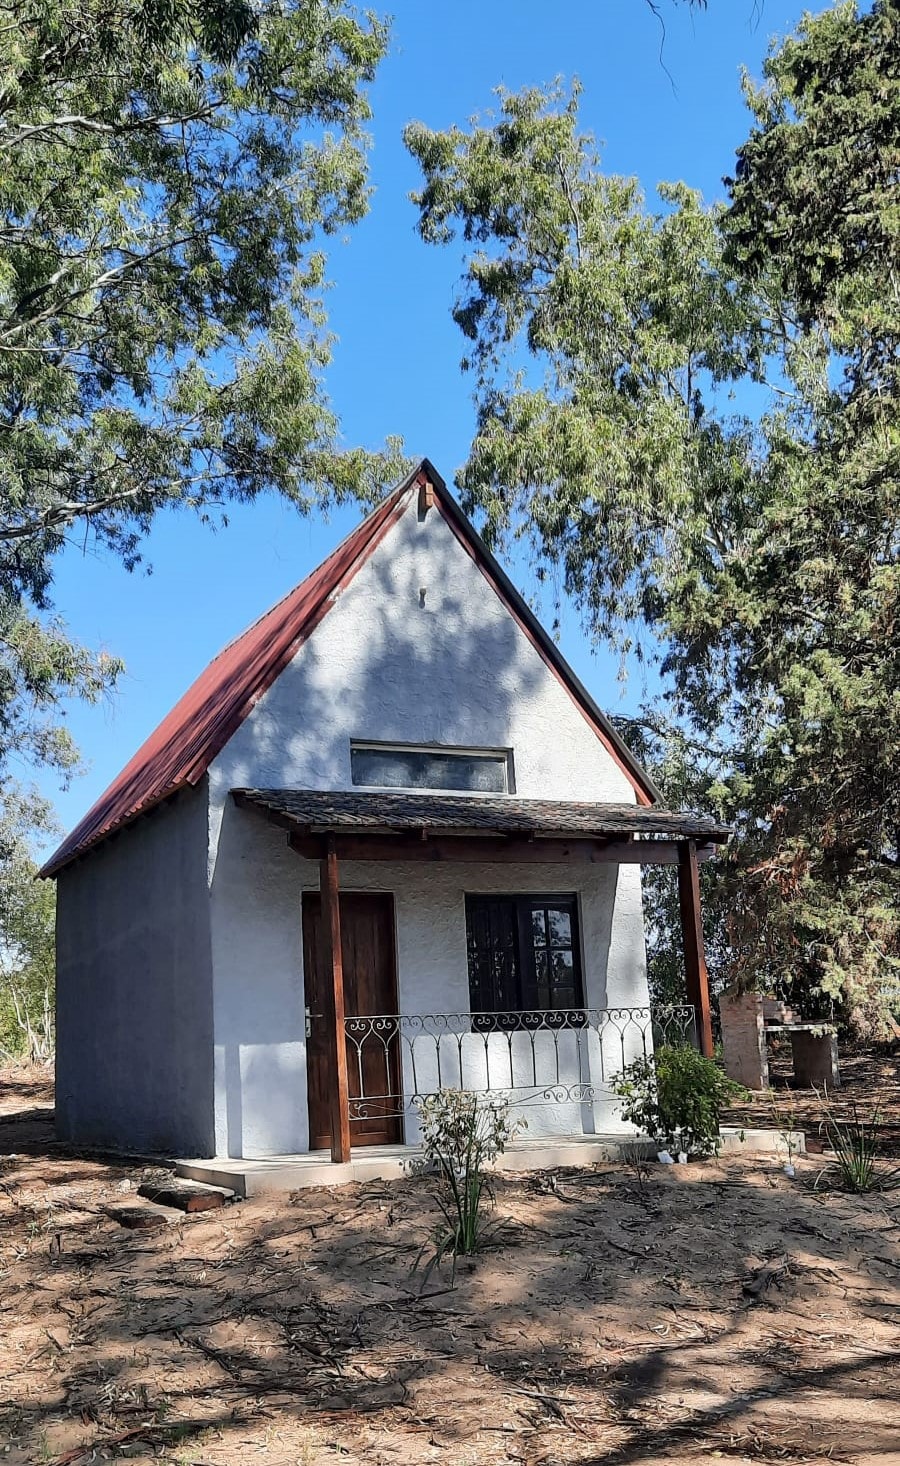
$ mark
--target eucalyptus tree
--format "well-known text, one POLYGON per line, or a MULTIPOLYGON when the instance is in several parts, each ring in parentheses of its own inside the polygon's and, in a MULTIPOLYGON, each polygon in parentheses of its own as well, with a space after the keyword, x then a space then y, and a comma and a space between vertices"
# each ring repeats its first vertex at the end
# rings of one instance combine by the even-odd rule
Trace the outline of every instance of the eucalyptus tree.
POLYGON ((86 542, 135 565, 152 518, 165 506, 209 516, 270 489, 304 510, 331 498, 369 494, 395 472, 395 452, 343 451, 322 381, 330 350, 323 304, 327 240, 355 224, 366 211, 366 90, 386 46, 385 25, 341 0, 6 0, 0 6, 0 772, 10 748, 65 769, 76 757, 57 712, 66 695, 100 698, 119 673, 119 662, 73 644, 51 612, 54 559, 68 541, 86 542))

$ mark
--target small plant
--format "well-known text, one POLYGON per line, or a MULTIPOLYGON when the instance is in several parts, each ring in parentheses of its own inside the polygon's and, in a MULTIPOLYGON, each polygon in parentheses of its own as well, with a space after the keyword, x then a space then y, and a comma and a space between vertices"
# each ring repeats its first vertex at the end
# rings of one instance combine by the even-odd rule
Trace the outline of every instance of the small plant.
MULTIPOLYGON (((507 1104, 487 1103, 471 1092, 447 1089, 418 1101, 422 1130, 422 1170, 437 1170, 443 1186, 438 1201, 443 1219, 433 1237, 434 1252, 424 1277, 450 1253, 455 1271, 457 1257, 477 1254, 497 1232, 498 1224, 487 1223, 484 1212, 484 1200, 494 1201, 486 1170, 526 1122, 510 1118, 507 1104)), ((427 1243, 416 1262, 417 1269, 427 1248, 427 1243)))
POLYGON ((802 1148, 802 1141, 797 1138, 802 1128, 796 1106, 793 1102, 783 1109, 773 1102, 772 1107, 772 1118, 787 1157, 784 1167, 785 1173, 791 1177, 795 1175, 794 1157, 802 1148))
POLYGON ((878 1132, 881 1121, 881 1114, 876 1108, 868 1119, 861 1117, 854 1101, 849 1119, 841 1119, 830 1104, 826 1104, 825 1117, 820 1127, 836 1155, 831 1168, 836 1174, 841 1189, 857 1193, 864 1193, 875 1190, 890 1190, 900 1187, 900 1168, 895 1167, 885 1170, 879 1166, 879 1143, 878 1132))
POLYGON ((689 1045, 659 1047, 652 1057, 638 1059, 626 1067, 612 1085, 621 1102, 619 1107, 623 1118, 651 1137, 660 1149, 702 1156, 718 1152, 720 1112, 727 1101, 741 1092, 740 1088, 727 1078, 713 1061, 705 1058, 689 1045))
POLYGON ((648 1176, 647 1156, 640 1144, 630 1144, 622 1147, 622 1158, 632 1171, 636 1180, 640 1197, 644 1203, 648 1200, 647 1188, 646 1184, 648 1176))

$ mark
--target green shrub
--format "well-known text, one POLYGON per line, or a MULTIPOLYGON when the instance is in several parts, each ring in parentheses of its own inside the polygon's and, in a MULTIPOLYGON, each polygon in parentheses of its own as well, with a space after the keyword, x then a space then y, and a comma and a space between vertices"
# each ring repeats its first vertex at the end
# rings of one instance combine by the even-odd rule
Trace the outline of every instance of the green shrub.
MULTIPOLYGON (((486 1221, 482 1203, 493 1198, 486 1170, 526 1122, 511 1119, 507 1104, 487 1103, 471 1092, 447 1089, 418 1101, 422 1130, 422 1170, 437 1170, 443 1186, 437 1198, 443 1218, 433 1237, 433 1254, 425 1276, 450 1253, 455 1258, 475 1254, 496 1234, 497 1226, 486 1221)), ((416 1263, 417 1268, 427 1250, 427 1243, 416 1263)))
POLYGON ((689 1045, 659 1047, 652 1057, 639 1059, 626 1067, 613 1083, 613 1089, 619 1097, 622 1118, 650 1136, 659 1148, 701 1156, 717 1152, 720 1143, 719 1128, 721 1110, 728 1101, 740 1092, 740 1088, 727 1078, 713 1061, 705 1058, 689 1045))

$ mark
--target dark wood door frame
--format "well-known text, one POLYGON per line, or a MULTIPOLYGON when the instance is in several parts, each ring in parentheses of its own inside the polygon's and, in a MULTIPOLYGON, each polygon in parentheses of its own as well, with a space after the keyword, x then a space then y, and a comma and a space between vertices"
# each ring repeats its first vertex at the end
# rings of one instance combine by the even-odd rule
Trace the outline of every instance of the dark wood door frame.
MULTIPOLYGON (((359 1089, 348 1073, 348 1044, 345 1028, 346 1014, 368 1016, 372 1010, 366 1004, 381 987, 388 1004, 378 1012, 397 1011, 396 952, 392 894, 381 891, 359 892, 357 906, 343 912, 347 930, 343 931, 337 855, 331 848, 320 863, 320 900, 308 892, 303 901, 304 962, 316 964, 316 983, 306 969, 306 994, 316 988, 320 1013, 311 1020, 323 1026, 324 1050, 319 1046, 307 1059, 312 1134, 314 1104, 320 1114, 327 1108, 332 1161, 345 1164, 351 1157, 351 1104, 359 1089), (362 968, 351 954, 363 950, 362 968), (368 967, 368 954, 371 950, 373 967, 368 967), (366 922, 373 922, 367 933, 366 922)), ((360 1122, 357 1145, 401 1140, 401 1120, 386 1101, 380 1124, 376 1114, 360 1122)), ((371 1093, 380 1095, 383 1082, 385 1095, 400 1096, 400 1065, 395 1043, 384 1054, 385 1076, 377 1075, 371 1093)), ((379 1064, 368 1049, 362 1056, 364 1072, 379 1064)), ((364 1094, 369 1094, 369 1072, 362 1081, 364 1094)), ((346 892, 345 903, 358 894, 346 892)))

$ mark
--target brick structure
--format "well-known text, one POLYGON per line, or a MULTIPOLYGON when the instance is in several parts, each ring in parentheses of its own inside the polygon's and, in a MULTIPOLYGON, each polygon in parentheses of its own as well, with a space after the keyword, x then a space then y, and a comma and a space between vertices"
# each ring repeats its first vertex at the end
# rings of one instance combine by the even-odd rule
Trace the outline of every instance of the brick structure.
POLYGON ((763 1002, 762 996, 755 992, 740 993, 727 990, 720 995, 719 1006, 725 1069, 729 1077, 751 1090, 761 1090, 769 1087, 769 1077, 763 1002))
POLYGON ((795 1087, 803 1089, 816 1088, 834 1089, 840 1086, 836 1033, 830 1025, 798 1021, 794 1012, 784 1004, 755 992, 740 993, 732 990, 720 995, 719 1004, 725 1069, 728 1076, 752 1091, 769 1088, 767 1034, 790 1039, 795 1087))

